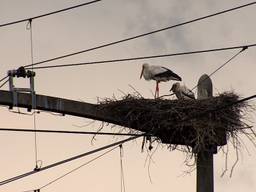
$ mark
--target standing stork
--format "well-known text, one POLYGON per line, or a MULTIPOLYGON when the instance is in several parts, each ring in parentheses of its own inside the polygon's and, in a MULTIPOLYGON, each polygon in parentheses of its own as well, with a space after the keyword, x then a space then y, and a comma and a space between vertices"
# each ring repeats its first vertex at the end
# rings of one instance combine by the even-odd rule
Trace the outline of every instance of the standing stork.
POLYGON ((148 81, 151 80, 155 80, 156 82, 155 98, 159 97, 159 83, 161 82, 165 82, 170 80, 181 81, 182 79, 182 78, 173 72, 169 69, 161 66, 150 65, 146 63, 145 62, 142 66, 142 70, 141 73, 140 78, 144 77, 144 79, 148 81))
POLYGON ((175 94, 178 99, 195 99, 195 96, 193 92, 184 85, 180 85, 180 84, 178 81, 176 84, 175 82, 170 90, 171 91, 175 94))

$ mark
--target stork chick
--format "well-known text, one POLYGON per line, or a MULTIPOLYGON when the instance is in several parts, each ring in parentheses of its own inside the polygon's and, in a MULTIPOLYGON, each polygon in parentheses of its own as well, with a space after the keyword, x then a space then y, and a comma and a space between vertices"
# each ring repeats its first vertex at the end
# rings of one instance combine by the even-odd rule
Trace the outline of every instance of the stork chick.
POLYGON ((180 84, 178 81, 176 84, 175 82, 170 90, 171 91, 175 94, 178 99, 195 99, 195 96, 193 92, 184 85, 180 85, 180 84))

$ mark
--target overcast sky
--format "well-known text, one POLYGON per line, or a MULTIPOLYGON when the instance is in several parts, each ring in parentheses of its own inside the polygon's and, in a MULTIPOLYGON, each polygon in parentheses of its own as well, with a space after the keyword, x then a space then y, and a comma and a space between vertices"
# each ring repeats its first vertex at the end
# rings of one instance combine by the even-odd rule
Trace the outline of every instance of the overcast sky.
MULTIPOLYGON (((230 0, 221 1, 203 0, 103 0, 97 3, 70 11, 34 20, 32 24, 35 62, 71 53, 154 30, 213 13, 251 2, 246 0, 242 1, 230 0)), ((240 50, 228 51, 148 60, 65 68, 45 69, 36 71, 36 92, 40 94, 96 103, 98 98, 122 97, 122 92, 132 93, 131 85, 137 89, 145 98, 152 98, 155 83, 139 79, 142 62, 168 67, 183 78, 183 83, 191 88, 196 85, 199 78, 204 73, 209 74, 240 50)), ((171 53, 252 44, 256 43, 255 37, 256 31, 255 23, 256 11, 255 5, 243 9, 212 18, 106 48, 48 63, 50 65, 83 62, 171 53)), ((182 152, 168 150, 166 145, 159 146, 154 155, 150 167, 151 183, 149 177, 147 154, 141 152, 142 139, 134 141, 124 145, 124 168, 126 191, 146 191, 150 192, 161 191, 196 191, 196 182, 195 171, 190 174, 184 174, 189 168, 184 164, 185 156, 182 152)), ((69 192, 74 190, 99 192, 108 191, 116 192, 120 191, 120 164, 119 151, 115 150, 111 153, 42 190, 46 192, 55 191, 69 192)), ((222 153, 215 155, 215 189, 219 192, 238 192, 243 191, 254 192, 256 188, 255 148, 242 136, 244 142, 248 149, 242 148, 239 161, 234 171, 232 178, 229 178, 230 168, 237 158, 231 150, 228 161, 228 172, 224 177, 220 177, 225 166, 225 159, 222 153)), ((38 157, 46 165, 113 142, 124 138, 98 135, 92 146, 91 136, 46 134, 38 134, 38 157)), ((252 47, 240 55, 212 77, 214 88, 214 95, 226 91, 234 91, 243 97, 255 94, 255 70, 256 48, 252 47)), ((32 170, 34 166, 34 135, 30 133, 8 133, 0 132, 1 155, 0 162, 1 180, 32 170)), ((26 29, 27 21, 19 24, 0 28, 0 77, 6 75, 7 70, 31 63, 30 48, 30 31, 26 29)), ((0 0, 0 24, 39 15, 85 2, 80 0, 43 0, 0 0)), ((40 187, 59 176, 96 156, 91 156, 0 187, 0 192, 19 192, 40 187)), ((38 129, 81 130, 96 131, 101 124, 97 122, 84 127, 92 120, 68 116, 62 117, 46 113, 36 114, 36 125, 38 129)), ((3 106, 0 110, 1 120, 1 127, 33 128, 33 116, 20 115, 10 112, 3 106)), ((160 84, 160 94, 168 94, 172 82, 160 84)), ((108 125, 103 131, 119 131, 118 127, 112 128, 108 125)), ((25 86, 27 82, 19 79, 18 86, 25 86)), ((252 113, 250 118, 255 119, 252 113)))

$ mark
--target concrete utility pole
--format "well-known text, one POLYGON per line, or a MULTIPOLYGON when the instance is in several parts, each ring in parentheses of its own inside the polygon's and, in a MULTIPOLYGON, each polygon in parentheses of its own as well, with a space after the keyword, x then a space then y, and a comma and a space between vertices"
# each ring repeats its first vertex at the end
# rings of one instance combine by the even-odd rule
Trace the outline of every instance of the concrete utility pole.
MULTIPOLYGON (((207 151, 199 151, 197 154, 196 164, 197 166, 197 192, 213 192, 214 190, 214 182, 213 157, 213 153, 217 150, 215 146, 209 146, 209 150, 207 151)), ((212 82, 209 76, 207 75, 202 75, 199 80, 198 83, 198 99, 206 99, 213 96, 212 92, 212 82)))
MULTIPOLYGON (((118 125, 125 126, 120 122, 111 117, 112 116, 106 113, 105 113, 98 109, 98 105, 89 103, 76 101, 67 99, 36 94, 35 97, 36 100, 35 109, 40 110, 54 112, 59 113, 65 115, 70 115, 80 117, 88 118, 96 120, 103 121, 116 124, 118 125)), ((30 93, 26 93, 22 92, 18 93, 15 93, 15 95, 16 103, 14 107, 13 104, 14 95, 12 91, 8 91, 0 90, 0 105, 3 105, 11 107, 9 108, 16 107, 27 108, 29 111, 32 107, 32 98, 30 93)))
MULTIPOLYGON (((140 126, 134 125, 130 125, 128 122, 116 117, 111 111, 103 111, 97 104, 93 104, 89 103, 70 100, 62 98, 48 96, 35 94, 35 104, 34 109, 53 112, 68 115, 87 118, 114 124, 125 127, 140 131, 146 133, 151 133, 151 129, 147 127, 140 126)), ((0 90, 0 105, 10 106, 10 108, 15 107, 27 108, 30 111, 32 108, 32 98, 30 93, 25 93, 21 92, 17 93, 13 93, 12 91, 8 91, 0 90), (12 101, 15 99, 15 102, 12 101)), ((162 143, 170 144, 170 140, 166 139, 166 135, 156 135, 161 139, 162 143)), ((183 145, 186 143, 182 140, 177 139, 174 144, 178 144, 183 145)))
MULTIPOLYGON (((11 91, 6 91, 0 90, 0 105, 5 105, 11 107, 21 107, 26 108, 29 110, 34 109, 54 112, 97 120, 114 124, 122 126, 141 131, 147 133, 151 133, 151 128, 147 128, 146 126, 140 126, 136 123, 130 124, 126 121, 116 117, 111 111, 105 111, 100 109, 98 104, 93 104, 71 100, 55 97, 46 96, 42 95, 36 95, 33 89, 28 92, 21 92, 20 93, 18 89, 14 89, 12 85, 11 91)), ((217 145, 221 146, 226 144, 226 136, 225 131, 220 133, 216 131, 216 133, 221 139, 215 146, 209 145, 207 150, 201 151, 197 151, 201 149, 194 149, 194 152, 197 153, 197 157, 196 161, 197 167, 197 192, 213 192, 214 190, 213 160, 213 154, 217 152, 217 145)), ((212 81, 208 75, 202 75, 198 82, 198 99, 206 99, 213 96, 212 85, 212 81)), ((158 135, 154 135, 161 139, 162 143, 170 144, 185 145, 190 145, 190 143, 186 143, 183 139, 179 138, 173 138, 172 141, 163 134, 158 135)), ((15 75, 19 77, 19 73, 15 70, 15 75)), ((167 130, 170 132, 171 130, 167 130)))

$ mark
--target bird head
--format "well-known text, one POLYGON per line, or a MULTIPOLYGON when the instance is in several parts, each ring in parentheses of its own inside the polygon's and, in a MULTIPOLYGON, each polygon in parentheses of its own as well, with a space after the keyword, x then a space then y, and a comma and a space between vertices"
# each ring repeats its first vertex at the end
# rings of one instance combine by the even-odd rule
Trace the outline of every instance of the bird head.
POLYGON ((141 75, 140 73, 140 80, 142 78, 143 74, 145 68, 149 66, 149 64, 145 63, 142 65, 141 75))
POLYGON ((170 90, 170 91, 175 92, 180 86, 180 84, 181 83, 177 82, 173 84, 171 89, 170 90))

